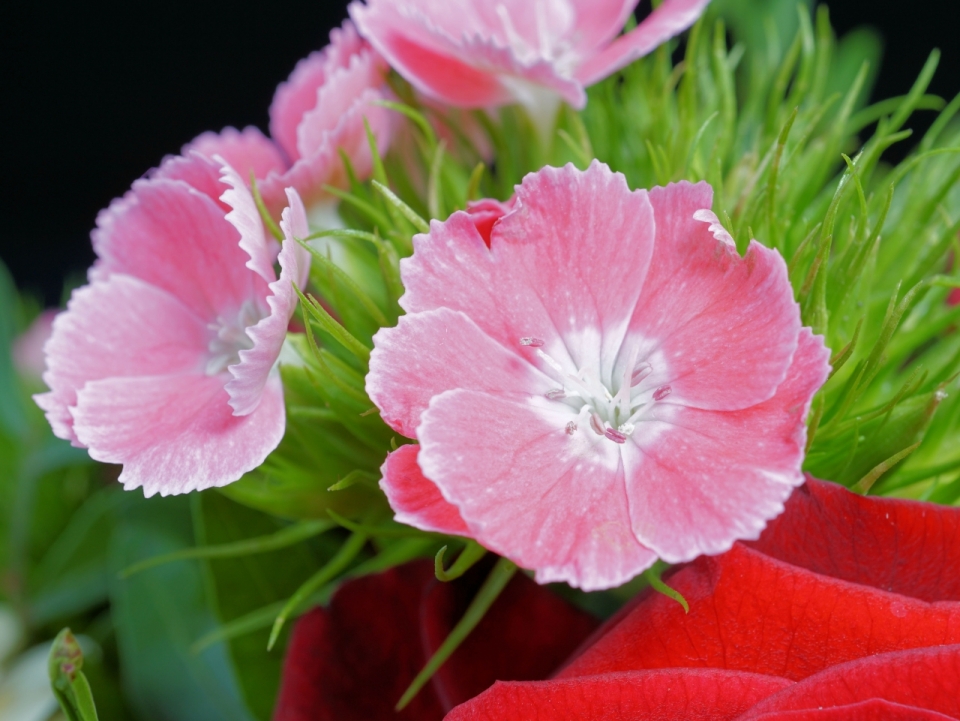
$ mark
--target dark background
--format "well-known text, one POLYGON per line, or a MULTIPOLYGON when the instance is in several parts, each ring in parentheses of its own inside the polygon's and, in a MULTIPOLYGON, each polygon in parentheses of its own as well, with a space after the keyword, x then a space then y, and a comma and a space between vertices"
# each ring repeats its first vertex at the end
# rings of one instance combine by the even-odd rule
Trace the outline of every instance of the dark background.
MULTIPOLYGON (((345 17, 346 0, 288 0, 266 3, 167 0, 161 3, 127 2, 52 3, 40 0, 4 0, 0 15, 0 213, 0 257, 8 264, 19 286, 40 296, 49 305, 58 305, 65 277, 81 273, 92 260, 88 237, 97 213, 148 169, 204 130, 255 124, 266 130, 267 110, 276 85, 288 75, 298 59, 325 44, 328 31, 345 17)), ((840 34, 862 24, 870 24, 882 32, 887 46, 875 98, 906 93, 933 46, 944 52, 931 92, 950 98, 960 90, 960 10, 944 0, 834 0, 829 3, 833 22, 840 34)), ((913 129, 922 132, 925 123, 913 121, 913 129)))

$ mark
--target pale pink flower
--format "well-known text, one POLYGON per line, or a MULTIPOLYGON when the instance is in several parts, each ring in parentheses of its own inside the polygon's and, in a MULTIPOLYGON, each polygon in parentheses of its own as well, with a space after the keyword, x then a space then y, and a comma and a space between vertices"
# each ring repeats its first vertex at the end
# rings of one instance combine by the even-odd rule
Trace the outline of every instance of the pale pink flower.
POLYGON ((378 152, 385 154, 393 131, 392 111, 377 103, 390 97, 385 83, 388 65, 358 34, 349 20, 343 26, 331 32, 329 46, 300 61, 288 79, 278 87, 270 109, 270 130, 273 141, 251 126, 241 131, 229 127, 220 133, 206 132, 184 147, 184 156, 195 150, 208 157, 221 156, 248 181, 252 170, 268 208, 275 213, 286 204, 285 189, 291 186, 297 190, 309 212, 321 217, 338 203, 324 188, 324 184, 348 190, 349 180, 340 152, 348 158, 358 179, 365 179, 372 174, 373 160, 364 124, 365 118, 377 141, 378 152))
POLYGON ((280 278, 274 273, 275 248, 268 243, 252 195, 235 170, 223 164, 220 201, 211 197, 209 181, 215 166, 199 154, 166 166, 196 181, 199 188, 182 179, 160 176, 135 182, 131 191, 100 214, 92 238, 98 259, 90 274, 90 284, 74 292, 66 311, 57 317, 46 350, 48 392, 35 397, 57 435, 87 449, 95 460, 124 465, 120 480, 127 489, 142 487, 145 495, 178 493, 228 484, 258 466, 282 438, 285 424, 283 390, 275 367, 297 299, 292 285, 304 283, 310 258, 293 238, 307 235, 305 212, 293 189, 281 223, 286 236, 279 254, 280 278))
POLYGON ((728 550, 736 539, 756 538, 802 478, 806 417, 812 396, 828 376, 828 355, 821 338, 803 328, 781 255, 753 241, 742 258, 710 210, 713 190, 704 182, 630 192, 623 176, 595 161, 588 170, 546 168, 526 177, 516 193, 513 209, 492 226, 489 248, 469 213, 459 212, 414 239, 414 255, 402 263, 405 317, 376 335, 366 388, 388 425, 420 444, 399 447, 384 463, 382 485, 399 521, 427 530, 466 535, 536 573, 539 582, 565 581, 585 589, 613 588, 662 558, 672 564, 728 550))
POLYGON ((560 97, 578 110, 586 104, 585 88, 612 74, 692 25, 710 0, 666 0, 631 33, 617 37, 639 0, 369 0, 352 2, 348 9, 361 34, 383 55, 394 69, 425 95, 451 105, 470 108, 486 108, 518 101, 532 108, 543 104, 548 96, 560 97))
POLYGON ((45 369, 45 358, 43 349, 52 332, 52 323, 58 312, 51 310, 47 310, 38 315, 24 333, 19 336, 14 342, 12 350, 14 365, 21 374, 38 378, 42 376, 45 369))

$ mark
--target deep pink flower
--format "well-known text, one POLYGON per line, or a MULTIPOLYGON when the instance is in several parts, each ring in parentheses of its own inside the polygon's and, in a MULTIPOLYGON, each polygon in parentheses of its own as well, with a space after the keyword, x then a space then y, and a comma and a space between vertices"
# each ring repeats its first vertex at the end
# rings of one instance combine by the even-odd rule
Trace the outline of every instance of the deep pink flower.
POLYGON ((639 0, 444 0, 371 0, 350 3, 349 12, 360 31, 402 76, 429 97, 454 106, 480 108, 519 102, 536 107, 547 97, 561 97, 577 109, 586 103, 585 88, 612 74, 690 26, 699 17, 709 0, 667 0, 633 31, 617 38, 639 0))
POLYGON ((781 255, 753 241, 743 258, 710 210, 713 192, 705 182, 630 192, 623 176, 595 161, 588 170, 546 168, 525 178, 517 190, 514 209, 492 225, 489 248, 470 214, 459 212, 414 239, 414 256, 402 263, 404 318, 376 335, 366 388, 388 424, 420 445, 403 446, 386 459, 381 483, 399 520, 424 529, 463 534, 537 572, 538 582, 564 581, 589 590, 621 585, 660 557, 674 564, 729 549, 736 539, 756 538, 802 479, 801 466, 809 401, 828 375, 828 354, 821 339, 803 327, 781 255))
POLYGON ((35 396, 57 435, 89 450, 95 460, 125 465, 120 478, 126 489, 143 487, 145 495, 177 493, 227 484, 259 465, 282 438, 285 421, 281 382, 274 369, 296 301, 293 283, 303 284, 310 257, 292 238, 307 235, 305 212, 294 190, 289 192, 290 206, 281 223, 287 237, 279 254, 280 278, 274 274, 275 246, 268 243, 252 196, 239 175, 230 166, 222 166, 221 201, 209 197, 209 179, 217 166, 197 154, 166 166, 198 184, 162 176, 136 182, 129 193, 100 214, 92 239, 98 259, 90 274, 90 284, 74 292, 66 312, 57 317, 46 349, 48 393, 35 396))
POLYGON ((278 87, 270 109, 271 141, 253 126, 240 131, 229 127, 220 133, 205 132, 184 148, 184 155, 194 150, 208 157, 221 156, 247 181, 252 170, 269 209, 274 213, 286 205, 284 188, 295 187, 311 214, 323 212, 336 204, 336 199, 323 189, 324 184, 348 189, 349 181, 340 153, 345 153, 359 179, 368 178, 372 171, 372 158, 364 125, 365 118, 376 138, 379 151, 385 153, 392 135, 392 112, 376 103, 389 97, 385 83, 388 68, 384 60, 358 35, 350 21, 331 32, 329 46, 300 61, 288 79, 278 87))

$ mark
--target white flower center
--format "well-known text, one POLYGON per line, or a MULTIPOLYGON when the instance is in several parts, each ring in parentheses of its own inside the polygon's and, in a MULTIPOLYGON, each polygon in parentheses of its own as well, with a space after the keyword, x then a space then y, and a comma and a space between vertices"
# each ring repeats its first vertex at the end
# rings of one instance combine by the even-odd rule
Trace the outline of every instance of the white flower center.
POLYGON ((640 359, 640 345, 635 342, 619 374, 611 374, 613 380, 609 385, 602 383, 600 371, 589 367, 568 368, 542 350, 545 343, 542 339, 530 336, 518 339, 521 346, 535 349, 535 353, 545 364, 559 385, 544 394, 547 400, 567 405, 577 418, 569 421, 564 428, 569 435, 587 429, 620 445, 636 430, 637 424, 656 403, 663 401, 671 395, 672 389, 669 384, 657 384, 656 378, 665 378, 665 367, 655 368, 654 363, 664 366, 659 352, 640 359))
POLYGON ((222 372, 232 365, 239 363, 239 351, 252 349, 254 344, 246 330, 260 321, 263 316, 255 301, 247 300, 233 317, 218 317, 216 321, 207 326, 214 332, 208 346, 210 354, 205 369, 207 374, 213 376, 222 372))

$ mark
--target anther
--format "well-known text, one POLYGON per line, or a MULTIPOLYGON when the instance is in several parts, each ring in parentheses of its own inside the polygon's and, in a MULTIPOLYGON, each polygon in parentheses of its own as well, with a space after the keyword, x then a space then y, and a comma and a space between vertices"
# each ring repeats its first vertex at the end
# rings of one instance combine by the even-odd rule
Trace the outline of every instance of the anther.
POLYGON ((652 372, 652 366, 648 363, 640 363, 634 370, 631 376, 631 386, 636 386, 649 376, 652 372))
POLYGON ((672 389, 670 385, 665 385, 656 389, 653 395, 653 400, 657 401, 661 401, 667 397, 672 393, 672 389))
POLYGON ((617 430, 611 428, 607 428, 604 433, 604 435, 606 438, 619 444, 624 444, 627 438, 624 434, 617 430))
POLYGON ((549 400, 561 400, 566 398, 566 392, 562 389, 554 389, 545 393, 545 397, 549 400))
POLYGON ((599 415, 593 412, 590 419, 590 425, 592 429, 596 434, 601 436, 605 435, 605 430, 603 422, 599 415))
POLYGON ((632 435, 635 429, 635 425, 632 423, 627 422, 627 423, 622 424, 618 427, 618 431, 624 435, 624 436, 628 436, 632 435))
POLYGON ((519 342, 521 346, 527 346, 537 348, 544 346, 545 342, 541 339, 536 337, 522 337, 519 342))
POLYGON ((568 435, 573 435, 577 430, 577 425, 574 421, 570 421, 565 425, 565 430, 568 435))

